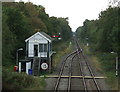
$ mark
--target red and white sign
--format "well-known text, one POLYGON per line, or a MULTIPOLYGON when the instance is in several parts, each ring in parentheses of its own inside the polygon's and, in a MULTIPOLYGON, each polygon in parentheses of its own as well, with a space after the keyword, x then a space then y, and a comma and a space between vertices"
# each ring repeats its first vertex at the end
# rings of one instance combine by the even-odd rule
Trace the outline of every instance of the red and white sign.
POLYGON ((41 67, 43 70, 47 70, 48 68, 48 64, 47 63, 43 63, 42 62, 41 67))

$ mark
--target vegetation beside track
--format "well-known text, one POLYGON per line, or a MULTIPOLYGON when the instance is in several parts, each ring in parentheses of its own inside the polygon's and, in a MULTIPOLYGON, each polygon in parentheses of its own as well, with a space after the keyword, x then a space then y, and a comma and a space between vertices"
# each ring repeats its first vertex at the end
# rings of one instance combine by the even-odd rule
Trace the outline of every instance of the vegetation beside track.
MULTIPOLYGON (((84 45, 82 46, 85 48, 86 52, 90 57, 94 63, 93 63, 96 68, 100 71, 104 73, 108 78, 107 81, 111 86, 112 89, 117 89, 117 84, 116 82, 118 81, 116 75, 115 77, 115 73, 116 57, 120 58, 120 39, 118 39, 118 35, 120 32, 120 30, 118 28, 120 25, 120 14, 119 16, 118 12, 120 9, 120 7, 115 6, 115 7, 110 6, 105 10, 100 12, 98 19, 94 20, 90 20, 86 19, 83 24, 83 26, 81 26, 76 30, 76 34, 77 36, 84 45), (90 46, 85 46, 88 45, 90 46)), ((118 67, 119 65, 120 63, 118 63, 118 67)), ((119 78, 119 75, 118 76, 119 78)))
POLYGON ((54 63, 53 67, 56 67, 60 61, 61 58, 66 54, 70 53, 72 50, 73 46, 71 41, 68 41, 64 42, 62 41, 58 43, 54 46, 54 50, 56 51, 55 55, 53 55, 53 65, 54 63))
MULTIPOLYGON (((3 81, 3 90, 44 90, 44 89, 46 85, 44 78, 41 78, 28 75, 24 73, 18 73, 13 71, 14 64, 9 62, 9 63, 5 65, 7 66, 3 66, 2 71, 3 75, 2 73, 3 81)), ((61 41, 59 42, 55 42, 53 48, 55 52, 56 50, 56 52, 53 56, 53 67, 56 67, 63 55, 64 56, 66 54, 71 52, 72 48, 72 43, 70 41, 66 41, 66 42, 61 41)))
POLYGON ((101 53, 95 52, 97 53, 90 51, 90 47, 85 45, 86 44, 80 43, 85 53, 89 58, 92 64, 97 70, 98 71, 103 74, 103 75, 107 77, 106 81, 110 86, 112 90, 117 90, 118 88, 118 84, 117 86, 118 80, 115 75, 115 55, 110 53, 101 53))
POLYGON ((43 90, 46 84, 45 83, 44 78, 41 78, 28 75, 25 73, 19 73, 11 71, 8 69, 4 69, 7 67, 3 67, 2 72, 4 72, 2 75, 3 79, 2 77, 2 81, 3 85, 2 84, 3 88, 3 91, 8 90, 43 90))
MULTIPOLYGON (((16 90, 33 89, 41 89, 41 91, 44 87, 44 79, 39 78, 35 78, 32 76, 31 76, 24 74, 12 72, 16 61, 16 52, 19 48, 23 48, 23 51, 19 52, 19 59, 23 58, 24 60, 25 54, 25 39, 26 39, 32 35, 37 32, 44 32, 51 36, 60 34, 62 40, 66 40, 70 38, 72 33, 71 29, 68 22, 68 18, 64 18, 50 17, 45 11, 45 7, 44 7, 41 5, 34 5, 34 4, 30 2, 26 3, 22 2, 6 2, 2 3, 2 44, 2 65, 3 69, 2 72, 4 80, 3 81, 3 89, 9 90, 9 89, 13 90, 18 89, 16 90), (27 80, 30 79, 31 79, 31 81, 27 80), (38 83, 39 81, 39 85, 37 85, 38 83), (16 78, 16 80, 13 79, 16 78), (25 82, 28 81, 28 83, 25 82), (24 81, 22 80, 25 79, 24 81), (34 79, 34 83, 33 81, 34 79)), ((55 47, 61 48, 62 45, 63 47, 63 48, 59 50, 64 50, 64 47, 61 42, 60 44, 55 47)), ((67 43, 66 45, 68 45, 67 43)))

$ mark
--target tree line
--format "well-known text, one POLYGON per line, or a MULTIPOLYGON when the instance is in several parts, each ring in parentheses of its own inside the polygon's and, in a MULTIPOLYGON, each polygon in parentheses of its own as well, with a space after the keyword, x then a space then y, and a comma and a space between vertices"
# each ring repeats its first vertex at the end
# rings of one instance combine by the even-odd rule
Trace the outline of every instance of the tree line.
POLYGON ((92 51, 95 52, 103 52, 107 53, 114 52, 118 53, 120 56, 120 37, 118 37, 120 33, 120 30, 118 28, 120 25, 120 8, 118 7, 114 7, 108 6, 110 7, 105 10, 100 12, 102 13, 99 14, 99 18, 95 20, 90 20, 86 19, 83 24, 83 26, 81 26, 76 30, 77 36, 81 38, 81 40, 85 43, 89 43, 89 45, 92 51))
POLYGON ((40 31, 45 32, 49 35, 51 36, 55 34, 56 35, 59 33, 61 33, 62 40, 64 41, 70 38, 72 34, 71 28, 70 27, 68 23, 68 18, 64 18, 50 17, 47 13, 46 15, 45 8, 41 5, 37 5, 39 6, 32 4, 34 3, 14 2, 9 3, 6 2, 2 3, 2 50, 3 66, 8 65, 10 64, 8 63, 14 62, 15 64, 15 57, 16 51, 17 49, 23 47, 25 50, 25 41, 23 41, 32 35, 36 32, 40 31))

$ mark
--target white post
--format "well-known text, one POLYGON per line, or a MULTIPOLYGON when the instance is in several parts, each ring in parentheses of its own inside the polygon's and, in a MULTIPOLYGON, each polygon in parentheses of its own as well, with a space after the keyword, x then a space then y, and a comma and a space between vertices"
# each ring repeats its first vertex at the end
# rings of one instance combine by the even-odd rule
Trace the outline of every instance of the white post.
POLYGON ((116 78, 118 75, 118 56, 116 56, 116 78))
POLYGON ((116 66, 115 70, 116 74, 116 78, 118 75, 118 56, 117 52, 112 52, 110 53, 115 53, 117 55, 116 58, 115 62, 116 66))
POLYGON ((29 64, 30 63, 26 63, 26 72, 28 75, 29 64))
POLYGON ((28 70, 31 69, 31 62, 27 62, 26 65, 26 73, 29 74, 28 70))
POLYGON ((19 62, 19 68, 18 66, 19 70, 19 74, 21 71, 21 62, 19 62))

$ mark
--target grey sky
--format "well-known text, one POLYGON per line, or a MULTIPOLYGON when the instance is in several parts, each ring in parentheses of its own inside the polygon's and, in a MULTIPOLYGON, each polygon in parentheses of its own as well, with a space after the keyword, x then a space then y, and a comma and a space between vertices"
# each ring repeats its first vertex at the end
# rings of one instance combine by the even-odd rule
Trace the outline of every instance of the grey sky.
MULTIPOLYGON (((28 2, 29 1, 34 3, 35 4, 44 6, 46 10, 46 13, 50 15, 50 16, 61 17, 67 17, 69 18, 68 22, 69 20, 69 24, 72 29, 72 31, 75 31, 78 27, 83 25, 84 20, 87 19, 91 20, 93 19, 97 19, 99 14, 102 10, 105 10, 108 6, 108 1, 110 0, 22 0, 26 2, 28 2)), ((15 0, 18 1, 20 0, 15 0)))

